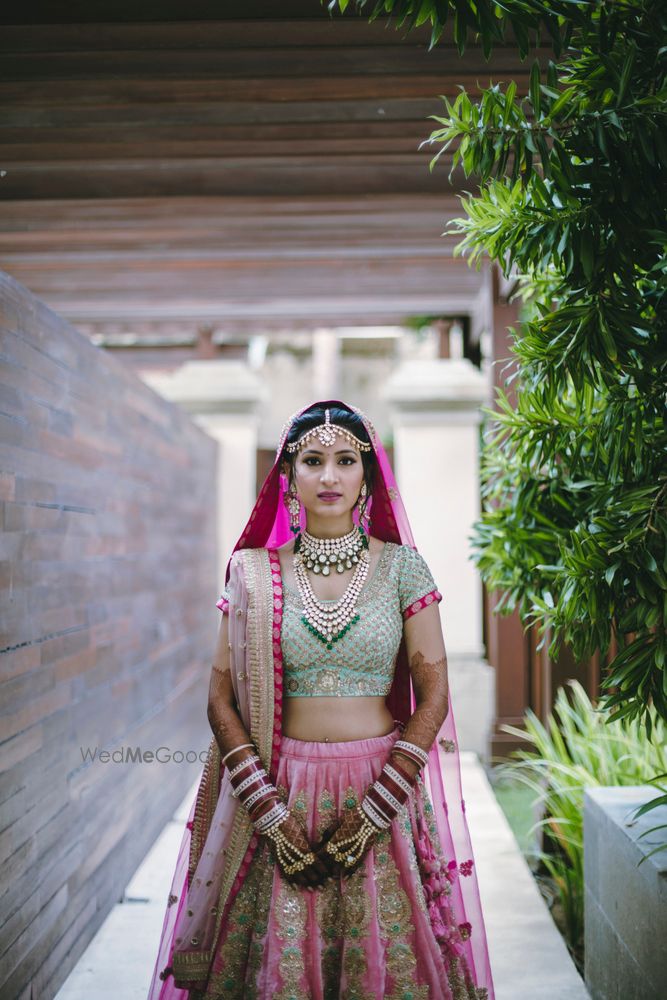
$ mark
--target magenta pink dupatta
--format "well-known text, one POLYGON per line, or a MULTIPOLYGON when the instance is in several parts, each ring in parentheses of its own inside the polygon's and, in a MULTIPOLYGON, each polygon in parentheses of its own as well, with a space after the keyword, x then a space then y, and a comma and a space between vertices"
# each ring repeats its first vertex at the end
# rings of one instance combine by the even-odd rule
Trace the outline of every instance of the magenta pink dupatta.
MULTIPOLYGON (((259 841, 244 811, 230 794, 231 788, 214 738, 179 850, 148 1000, 187 1000, 189 990, 204 990, 223 922, 244 880, 259 841)), ((226 569, 227 593, 216 605, 229 613, 230 664, 239 713, 273 779, 276 773, 280 744, 282 709, 282 657, 281 652, 282 580, 275 548, 292 538, 283 499, 288 484, 280 471, 280 459, 292 417, 283 429, 273 465, 226 569)), ((495 1000, 485 930, 461 784, 457 736, 450 690, 449 711, 430 752, 423 776, 433 807, 439 852, 432 831, 422 830, 417 848, 431 923, 444 957, 459 956, 482 995, 485 987, 489 1000, 495 1000), (447 930, 453 922, 442 919, 440 907, 454 908, 456 933, 447 930), (444 878, 451 884, 449 894, 439 892, 444 878)), ((408 519, 385 451, 369 421, 362 414, 379 465, 371 502, 369 532, 380 539, 415 547, 408 519)), ((406 723, 416 704, 403 641, 399 650, 393 684, 386 703, 395 720, 406 723)), ((336 399, 318 405, 354 408, 336 399)))

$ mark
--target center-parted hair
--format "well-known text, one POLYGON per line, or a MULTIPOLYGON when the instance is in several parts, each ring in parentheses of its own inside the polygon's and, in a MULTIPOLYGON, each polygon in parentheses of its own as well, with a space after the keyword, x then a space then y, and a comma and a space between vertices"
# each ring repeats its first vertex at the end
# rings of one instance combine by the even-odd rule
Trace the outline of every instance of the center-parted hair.
MULTIPOLYGON (((290 453, 286 450, 286 445, 297 441, 304 433, 321 424, 325 424, 326 415, 325 410, 329 408, 329 418, 331 423, 347 429, 363 442, 372 444, 367 430, 362 418, 357 412, 332 404, 331 406, 315 404, 294 419, 289 429, 281 457, 289 465, 289 482, 293 483, 293 466, 298 452, 290 453)), ((364 478, 369 496, 372 494, 377 468, 377 461, 374 451, 360 451, 364 472, 364 478)))

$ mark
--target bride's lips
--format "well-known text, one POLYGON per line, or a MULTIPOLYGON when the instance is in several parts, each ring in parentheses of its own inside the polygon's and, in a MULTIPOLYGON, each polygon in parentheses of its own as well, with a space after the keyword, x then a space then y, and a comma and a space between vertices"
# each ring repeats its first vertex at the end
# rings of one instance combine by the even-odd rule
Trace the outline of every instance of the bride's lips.
POLYGON ((318 493, 318 497, 323 500, 328 501, 333 501, 339 499, 343 494, 326 492, 322 492, 318 493))

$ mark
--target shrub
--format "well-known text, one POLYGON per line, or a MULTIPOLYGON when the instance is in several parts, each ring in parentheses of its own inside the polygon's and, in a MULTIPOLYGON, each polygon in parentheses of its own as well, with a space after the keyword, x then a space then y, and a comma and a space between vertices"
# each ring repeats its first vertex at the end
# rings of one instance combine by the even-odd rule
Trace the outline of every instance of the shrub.
POLYGON ((642 724, 619 720, 608 722, 608 715, 593 704, 579 682, 569 681, 567 687, 558 690, 553 711, 544 725, 531 709, 525 715, 525 730, 505 724, 500 728, 528 742, 531 748, 512 751, 509 760, 497 768, 498 777, 524 783, 536 792, 535 805, 539 805, 542 816, 530 830, 541 828, 546 837, 538 856, 553 883, 562 908, 564 937, 575 960, 580 967, 583 949, 583 794, 586 787, 647 784, 657 774, 667 772, 667 728, 660 718, 654 717, 653 740, 648 740, 642 724))

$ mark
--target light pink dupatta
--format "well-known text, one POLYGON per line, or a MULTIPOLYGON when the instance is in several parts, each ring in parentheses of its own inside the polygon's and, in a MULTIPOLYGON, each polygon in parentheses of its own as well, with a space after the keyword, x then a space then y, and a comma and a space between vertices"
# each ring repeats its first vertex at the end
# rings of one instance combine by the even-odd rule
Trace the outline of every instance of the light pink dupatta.
MULTIPOLYGON (((219 751, 214 738, 178 856, 148 1000, 187 1000, 189 989, 203 991, 224 919, 245 878, 258 842, 245 812, 231 796, 227 772, 221 768, 219 751)), ((239 712, 272 778, 276 774, 282 719, 282 659, 280 639, 282 616, 282 582, 276 548, 292 537, 282 499, 288 484, 280 471, 280 458, 292 418, 284 426, 273 466, 262 487, 253 511, 228 563, 226 595, 216 605, 229 613, 231 671, 239 712)), ((432 927, 445 956, 459 956, 482 995, 494 1000, 493 983, 473 855, 461 787, 459 752, 450 690, 449 712, 432 747, 423 775, 433 808, 433 829, 422 831, 417 849, 423 869, 431 871, 423 880, 432 927), (460 933, 449 935, 440 907, 453 907, 460 933), (452 887, 446 896, 438 890, 445 877, 452 887)), ((379 466, 371 501, 369 531, 374 537, 415 547, 408 519, 385 451, 369 421, 363 417, 379 466)), ((396 721, 406 723, 416 704, 403 641, 387 703, 396 721)), ((348 405, 336 399, 320 402, 320 406, 348 405)))

